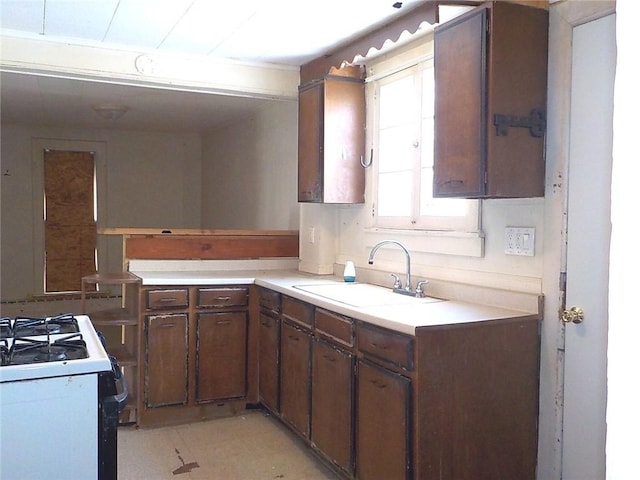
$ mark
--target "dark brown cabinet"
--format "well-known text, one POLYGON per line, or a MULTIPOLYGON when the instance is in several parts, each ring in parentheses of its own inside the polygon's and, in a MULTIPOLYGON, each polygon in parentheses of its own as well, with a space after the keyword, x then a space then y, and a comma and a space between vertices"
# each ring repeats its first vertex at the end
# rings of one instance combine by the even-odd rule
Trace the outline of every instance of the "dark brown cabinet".
POLYGON ((139 423, 144 426, 172 423, 206 417, 219 404, 247 398, 248 383, 249 293, 249 288, 244 286, 218 287, 193 286, 183 287, 142 287, 144 331, 143 339, 145 358, 142 381, 144 392, 144 402, 141 409, 139 423))
POLYGON ((188 321, 189 317, 187 313, 175 313, 162 315, 148 315, 145 319, 145 342, 146 346, 145 363, 145 407, 150 408, 186 404, 188 399, 188 321))
POLYGON ((410 423, 411 419, 410 402, 410 394, 411 382, 408 378, 365 361, 359 361, 357 377, 358 398, 357 403, 356 436, 358 471, 357 478, 362 480, 377 479, 404 479, 411 478, 410 442, 411 438, 410 423))
POLYGON ((281 379, 280 402, 280 412, 283 420, 290 424, 293 429, 305 438, 309 438, 310 428, 310 406, 311 382, 310 373, 311 333, 286 321, 282 323, 281 342, 281 379))
POLYGON ((298 433, 308 439, 310 431, 311 385, 311 345, 313 318, 313 306, 290 297, 283 295, 281 299, 281 316, 282 320, 281 331, 280 412, 282 419, 286 422, 298 433))
POLYGON ((353 319, 316 307, 314 318, 314 335, 312 361, 312 400, 311 437, 312 443, 323 456, 344 472, 353 475, 355 462, 354 451, 354 425, 355 379, 355 327, 353 319))
POLYGON ((365 129, 365 106, 364 83, 361 79, 336 75, 330 75, 299 87, 298 179, 298 201, 317 203, 364 203, 364 169, 361 163, 364 155, 365 129))
POLYGON ((544 196, 544 146, 545 142, 548 16, 548 10, 494 0, 436 28, 434 37, 435 105, 434 196, 477 198, 537 197, 544 196))
POLYGON ((313 344, 312 373, 312 402, 311 435, 312 444, 330 461, 349 474, 353 474, 353 431, 354 371, 354 355, 324 340, 314 339, 313 344))
POLYGON ((412 434, 411 421, 413 414, 411 410, 411 391, 414 360, 414 338, 367 324, 361 322, 358 329, 357 339, 358 349, 362 355, 358 363, 357 374, 356 440, 358 465, 358 478, 363 480, 385 478, 402 479, 411 478, 413 464, 410 452, 412 434))
POLYGON ((248 323, 247 312, 234 312, 204 313, 198 315, 197 325, 196 392, 196 399, 198 403, 235 398, 242 398, 246 395, 247 383, 247 331, 248 323))
POLYGON ((260 402, 271 411, 275 413, 279 412, 280 361, 280 294, 270 290, 259 288, 259 351, 258 360, 259 364, 258 375, 258 393, 260 402))
POLYGON ((537 315, 452 325, 447 324, 416 328, 414 336, 348 317, 264 288, 261 296, 260 377, 260 400, 281 420, 304 439, 342 477, 359 479, 492 480, 498 478, 535 480, 537 453, 537 411, 539 360, 539 319, 537 315), (276 352, 278 321, 280 325, 280 410, 274 409, 265 399, 277 397, 278 384, 272 380, 277 374, 276 352))

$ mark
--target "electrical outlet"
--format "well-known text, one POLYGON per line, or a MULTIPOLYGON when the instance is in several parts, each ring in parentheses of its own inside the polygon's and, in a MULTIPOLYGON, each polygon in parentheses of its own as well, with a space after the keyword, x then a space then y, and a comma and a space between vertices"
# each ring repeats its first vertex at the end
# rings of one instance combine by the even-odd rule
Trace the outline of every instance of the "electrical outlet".
POLYGON ((313 244, 315 244, 316 240, 316 234, 315 227, 311 226, 312 227, 308 227, 307 233, 307 237, 308 243, 313 244))
POLYGON ((535 228, 531 227, 505 227, 505 254, 511 255, 534 256, 535 238, 535 228))

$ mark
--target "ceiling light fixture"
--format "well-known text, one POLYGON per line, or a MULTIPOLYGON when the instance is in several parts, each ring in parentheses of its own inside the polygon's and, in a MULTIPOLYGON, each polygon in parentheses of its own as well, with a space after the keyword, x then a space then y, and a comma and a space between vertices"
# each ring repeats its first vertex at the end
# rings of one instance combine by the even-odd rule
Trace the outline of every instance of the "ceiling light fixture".
POLYGON ((122 117, 129 109, 129 107, 122 105, 95 105, 92 107, 98 116, 105 120, 114 121, 122 117))

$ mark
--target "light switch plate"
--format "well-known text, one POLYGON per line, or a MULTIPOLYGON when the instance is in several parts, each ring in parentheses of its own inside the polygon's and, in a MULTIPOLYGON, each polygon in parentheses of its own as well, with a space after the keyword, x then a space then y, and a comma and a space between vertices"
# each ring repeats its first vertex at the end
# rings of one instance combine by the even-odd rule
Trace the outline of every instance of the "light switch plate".
POLYGON ((531 227, 505 227, 505 254, 511 255, 534 256, 535 252, 535 228, 531 227))

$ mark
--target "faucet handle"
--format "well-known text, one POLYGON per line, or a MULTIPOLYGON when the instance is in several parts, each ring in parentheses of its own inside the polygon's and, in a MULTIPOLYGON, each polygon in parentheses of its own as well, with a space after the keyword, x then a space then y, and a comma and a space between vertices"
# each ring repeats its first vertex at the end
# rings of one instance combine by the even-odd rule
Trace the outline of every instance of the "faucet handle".
POLYGON ((394 289, 398 289, 402 288, 401 282, 399 276, 393 273, 389 274, 394 278, 394 283, 393 287, 394 289))
POLYGON ((415 296, 418 297, 422 297, 424 296, 424 292, 423 285, 427 284, 428 282, 428 280, 423 280, 418 282, 415 292, 415 296))

